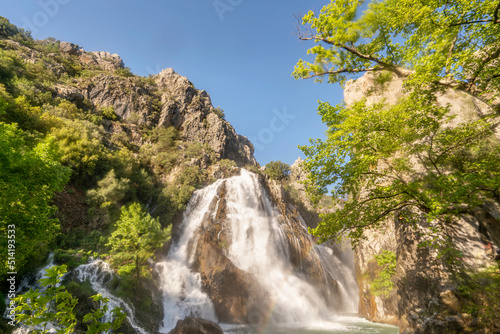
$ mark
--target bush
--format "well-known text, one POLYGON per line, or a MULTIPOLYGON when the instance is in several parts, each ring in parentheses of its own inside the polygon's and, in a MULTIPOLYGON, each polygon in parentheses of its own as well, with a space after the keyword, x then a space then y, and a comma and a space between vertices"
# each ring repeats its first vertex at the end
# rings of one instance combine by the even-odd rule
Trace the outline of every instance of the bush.
POLYGON ((262 175, 262 170, 256 165, 250 164, 246 164, 244 168, 245 169, 256 174, 261 175, 262 175))
POLYGON ((129 67, 124 67, 126 68, 119 68, 115 70, 115 74, 122 77, 131 77, 135 75, 131 72, 131 71, 129 67))
POLYGON ((280 161, 271 161, 271 162, 265 165, 265 170, 264 172, 272 179, 280 181, 286 178, 290 175, 291 171, 291 167, 287 164, 280 161))
POLYGON ((107 106, 101 108, 101 112, 104 118, 110 120, 116 120, 118 117, 113 106, 107 106))
POLYGON ((221 119, 225 120, 225 113, 223 109, 221 109, 218 105, 218 107, 211 110, 221 119))
POLYGON ((130 193, 130 180, 126 178, 117 178, 114 170, 112 169, 103 179, 99 181, 96 189, 88 190, 87 195, 88 199, 93 203, 98 205, 102 208, 108 207, 112 205, 118 205, 119 202, 129 197, 130 193))

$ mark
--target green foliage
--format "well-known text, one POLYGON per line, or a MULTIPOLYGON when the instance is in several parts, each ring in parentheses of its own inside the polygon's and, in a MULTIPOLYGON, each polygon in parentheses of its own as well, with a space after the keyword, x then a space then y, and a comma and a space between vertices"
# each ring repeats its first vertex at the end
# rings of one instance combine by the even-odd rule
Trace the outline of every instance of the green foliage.
POLYGON ((377 262, 378 266, 382 268, 379 274, 379 277, 373 281, 370 287, 373 294, 378 295, 383 294, 387 296, 394 287, 394 283, 392 279, 396 272, 396 255, 393 251, 383 250, 380 254, 373 256, 377 262))
POLYGON ((28 46, 32 46, 34 42, 30 32, 23 29, 17 27, 9 22, 9 20, 1 16, 0 17, 0 38, 9 38, 21 44, 28 46))
POLYGON ((317 14, 311 11, 303 17, 303 24, 311 28, 311 35, 302 34, 301 39, 315 41, 316 45, 307 51, 315 57, 314 63, 300 60, 296 66, 293 75, 297 78, 316 77, 320 82, 323 76, 328 77, 328 82, 344 82, 348 76, 353 76, 360 72, 386 70, 408 78, 410 82, 418 85, 425 83, 463 89, 489 99, 491 93, 498 94, 500 81, 495 60, 498 56, 500 29, 498 22, 498 14, 497 1, 470 0, 459 0, 451 3, 385 0, 370 3, 366 11, 358 13, 364 1, 359 0, 353 1, 332 1, 317 14))
POLYGON ((103 107, 101 108, 101 112, 104 118, 110 120, 115 120, 119 117, 116 114, 116 113, 113 106, 106 106, 108 107, 103 107))
POLYGON ((139 280, 142 267, 146 264, 148 258, 170 238, 171 230, 171 226, 167 229, 162 229, 158 219, 152 218, 137 202, 122 208, 120 218, 116 223, 116 229, 111 236, 108 244, 111 248, 112 264, 118 268, 118 274, 130 274, 134 272, 137 280, 139 280))
MULTIPOLYGON (((402 211, 423 212, 429 221, 439 218, 445 222, 459 214, 472 211, 481 206, 486 198, 499 202, 500 170, 500 144, 494 137, 492 129, 498 121, 490 116, 457 122, 452 126, 448 126, 453 119, 447 106, 438 106, 436 100, 438 95, 451 88, 458 90, 465 100, 476 96, 494 108, 493 99, 498 94, 500 79, 498 67, 494 65, 498 60, 500 25, 493 22, 498 19, 497 1, 467 1, 420 3, 390 0, 372 2, 363 14, 358 13, 362 1, 331 1, 318 15, 311 12, 304 16, 303 23, 312 29, 313 36, 301 38, 318 43, 308 51, 316 57, 313 63, 300 60, 293 73, 296 78, 315 77, 319 80, 326 75, 329 82, 342 84, 347 78, 363 72, 387 71, 403 79, 406 96, 395 105, 386 105, 384 101, 370 106, 361 101, 348 107, 320 103, 318 111, 328 128, 326 140, 311 140, 312 147, 300 147, 308 157, 305 166, 311 172, 308 187, 324 193, 328 185, 334 185, 333 196, 346 201, 342 209, 322 216, 323 222, 312 232, 323 239, 338 239, 345 234, 355 242, 362 238, 364 229, 378 227, 385 218, 402 211), (402 37, 401 43, 396 41, 396 37, 402 37)), ((376 75, 376 82, 383 87, 390 75, 382 72, 376 75)))
POLYGON ((92 189, 87 192, 87 196, 91 202, 98 204, 103 208, 108 206, 117 205, 121 201, 129 196, 130 196, 130 180, 126 178, 117 178, 114 170, 112 169, 103 179, 99 181, 97 189, 92 189))
MULTIPOLYGON (((19 322, 31 328, 32 332, 38 334, 52 333, 51 329, 54 325, 57 334, 70 334, 74 333, 77 323, 77 319, 74 310, 78 302, 67 290, 60 282, 63 276, 67 272, 65 265, 58 267, 53 267, 46 270, 46 278, 39 279, 39 282, 43 289, 30 290, 24 294, 14 298, 16 305, 16 317, 19 322)), ((87 329, 86 334, 108 333, 119 328, 126 316, 119 308, 115 308, 112 312, 115 318, 110 322, 101 322, 101 320, 108 309, 107 303, 110 301, 100 295, 96 295, 91 297, 94 301, 99 302, 99 307, 94 311, 86 315, 83 320, 87 325, 87 329)))
POLYGON ((219 106, 216 108, 212 109, 212 110, 219 118, 224 120, 225 118, 225 114, 223 108, 222 110, 219 106))
POLYGON ((232 160, 226 159, 222 159, 219 161, 219 165, 223 168, 227 170, 237 167, 237 164, 232 160))
POLYGON ((287 164, 280 161, 272 161, 265 165, 265 169, 264 172, 272 179, 280 181, 283 180, 289 176, 291 172, 291 167, 287 164))
POLYGON ((158 151, 168 151, 176 148, 177 144, 180 139, 178 130, 175 129, 175 127, 158 127, 153 130, 152 135, 152 139, 155 144, 158 151))
POLYGON ((10 246, 7 238, 0 238, 1 256, 4 262, 0 269, 0 276, 3 276, 6 272, 19 270, 39 251, 42 244, 50 242, 59 230, 58 220, 53 218, 55 207, 50 204, 55 192, 61 191, 64 185, 69 179, 70 170, 58 162, 58 154, 54 139, 50 136, 33 147, 26 146, 25 134, 14 125, 0 123, 0 234, 7 236, 7 228, 15 231, 15 249, 10 246), (16 263, 10 268, 7 264, 7 250, 16 263))
POLYGON ((92 175, 101 167, 106 155, 106 150, 100 139, 104 135, 100 134, 102 130, 89 122, 83 121, 65 121, 65 127, 52 129, 52 133, 56 140, 62 155, 61 162, 65 165, 71 166, 74 171, 73 178, 76 179, 83 177, 92 175))
POLYGON ((333 196, 347 200, 342 209, 322 216, 325 221, 315 231, 316 235, 339 236, 346 231, 353 241, 359 240, 365 227, 376 227, 389 215, 400 210, 415 208, 424 212, 429 221, 437 217, 445 217, 469 210, 480 205, 486 196, 494 194, 500 183, 500 158, 498 154, 498 143, 492 140, 492 132, 487 118, 460 124, 455 127, 443 128, 442 124, 451 120, 448 109, 436 106, 433 100, 413 95, 394 106, 386 106, 382 103, 367 107, 363 101, 346 108, 342 105, 334 107, 327 103, 320 103, 319 112, 329 129, 326 141, 318 140, 312 141, 313 147, 300 147, 309 158, 305 165, 311 171, 310 182, 324 191, 328 184, 334 184, 333 196))
POLYGON ((463 302, 462 311, 473 315, 477 317, 479 325, 485 328, 494 328, 498 323, 500 315, 500 270, 498 265, 487 268, 483 268, 474 272, 469 272, 470 276, 466 276, 466 279, 461 282, 458 291, 463 302))
POLYGON ((128 77, 133 77, 134 75, 131 71, 129 67, 124 67, 126 68, 119 68, 115 70, 115 74, 119 76, 127 78, 128 77))
POLYGON ((54 251, 54 259, 56 263, 61 264, 67 265, 70 269, 75 268, 80 265, 87 263, 89 256, 82 250, 77 251, 75 250, 65 250, 59 249, 54 251))
POLYGON ((256 165, 250 164, 246 164, 244 168, 247 170, 252 172, 256 174, 262 175, 262 170, 256 165))

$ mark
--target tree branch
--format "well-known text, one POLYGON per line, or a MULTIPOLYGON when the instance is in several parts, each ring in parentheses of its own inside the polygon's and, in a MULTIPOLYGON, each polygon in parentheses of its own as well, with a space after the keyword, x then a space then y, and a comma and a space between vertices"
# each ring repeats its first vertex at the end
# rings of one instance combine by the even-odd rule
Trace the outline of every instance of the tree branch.
POLYGON ((371 67, 372 68, 358 69, 341 69, 333 71, 327 71, 303 77, 303 79, 307 79, 319 76, 334 74, 347 73, 357 73, 362 72, 379 71, 383 70, 383 68, 379 68, 371 67))
POLYGON ((318 40, 331 45, 341 48, 358 57, 367 60, 372 61, 376 63, 384 69, 390 71, 394 73, 400 77, 406 77, 413 72, 392 64, 385 62, 378 58, 372 55, 368 54, 363 54, 357 49, 353 46, 350 46, 332 41, 326 38, 320 37, 321 36, 302 37, 298 36, 300 40, 318 40))
POLYGON ((489 22, 498 23, 491 19, 487 19, 489 20, 480 20, 470 21, 455 23, 448 26, 449 27, 451 27, 465 25, 479 23, 485 23, 489 22))

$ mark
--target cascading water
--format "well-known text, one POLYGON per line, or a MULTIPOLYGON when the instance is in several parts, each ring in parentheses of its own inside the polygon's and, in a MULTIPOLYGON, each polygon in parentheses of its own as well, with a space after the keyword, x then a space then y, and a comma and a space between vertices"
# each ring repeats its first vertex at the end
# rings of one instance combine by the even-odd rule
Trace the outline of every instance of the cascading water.
POLYGON ((196 192, 190 202, 183 218, 180 236, 172 246, 165 261, 157 264, 164 296, 164 320, 160 330, 165 333, 175 326, 177 321, 187 316, 195 316, 217 321, 213 305, 207 293, 203 291, 202 277, 191 269, 200 240, 201 230, 207 229, 206 221, 216 221, 223 226, 216 236, 219 240, 221 233, 227 236, 228 244, 223 250, 224 254, 237 268, 255 279, 265 291, 272 307, 265 310, 267 321, 279 324, 306 324, 314 322, 331 320, 331 316, 335 311, 354 312, 357 304, 357 289, 355 280, 349 281, 353 276, 342 277, 348 270, 333 254, 326 247, 316 246, 301 224, 284 217, 272 204, 257 176, 245 170, 241 170, 241 175, 222 180, 196 192), (328 279, 337 279, 339 290, 338 300, 346 300, 342 304, 342 309, 329 309, 328 303, 318 288, 308 278, 306 273, 301 273, 291 260, 293 252, 304 252, 310 261, 316 261, 318 267, 316 276, 327 276, 336 271, 342 273, 328 279), (217 221, 216 214, 220 211, 219 204, 224 200, 225 206, 225 217, 224 222, 217 221), (301 231, 300 239, 289 232, 293 229, 301 231), (325 266, 321 261, 331 261, 325 266))
POLYGON ((209 320, 217 321, 213 307, 208 295, 203 292, 201 288, 201 279, 200 275, 191 271, 190 266, 193 260, 193 256, 192 246, 196 244, 197 230, 200 226, 212 200, 217 194, 217 188, 224 181, 220 180, 210 186, 196 192, 191 199, 184 215, 183 225, 183 232, 178 241, 171 247, 167 259, 163 262, 157 263, 156 268, 160 274, 161 280, 161 285, 164 296, 164 320, 160 327, 160 332, 167 332, 175 326, 178 320, 185 318, 187 316, 194 316, 203 318, 209 320))
POLYGON ((113 272, 109 264, 101 260, 97 259, 83 265, 81 265, 74 269, 73 274, 75 278, 82 282, 89 281, 96 292, 104 297, 109 299, 108 305, 108 309, 102 320, 105 322, 110 322, 113 318, 112 310, 116 307, 121 307, 128 316, 127 318, 131 327, 135 329, 137 333, 144 334, 149 334, 135 322, 135 311, 126 303, 121 299, 111 294, 106 286, 110 279, 112 278, 113 272))
POLYGON ((275 210, 255 175, 243 170, 241 176, 230 179, 227 183, 227 208, 232 238, 227 257, 239 268, 256 276, 261 284, 265 286, 270 293, 275 307, 271 321, 282 323, 305 323, 328 317, 327 308, 324 301, 310 283, 294 274, 291 264, 288 260, 290 252, 287 240, 279 220, 279 213, 275 210))

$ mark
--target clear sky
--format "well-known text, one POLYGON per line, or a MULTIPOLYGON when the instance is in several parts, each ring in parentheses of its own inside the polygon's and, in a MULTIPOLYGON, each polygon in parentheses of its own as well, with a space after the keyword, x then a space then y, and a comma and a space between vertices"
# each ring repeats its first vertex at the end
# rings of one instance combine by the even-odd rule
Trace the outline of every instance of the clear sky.
POLYGON ((290 75, 298 59, 307 57, 306 50, 313 45, 299 41, 296 35, 296 15, 304 14, 311 9, 318 11, 330 1, 326 0, 152 0, 0 0, 0 14, 18 26, 28 28, 38 40, 50 37, 77 44, 89 51, 106 51, 119 54, 134 73, 141 75, 156 74, 162 69, 171 67, 178 73, 187 77, 199 89, 205 89, 210 95, 215 107, 220 106, 225 112, 226 118, 235 128, 238 133, 248 137, 254 143, 256 160, 262 165, 274 160, 279 160, 292 164, 299 155, 304 156, 297 146, 308 144, 308 138, 323 137, 326 129, 316 111, 318 100, 329 101, 335 104, 342 100, 342 91, 339 86, 325 83, 315 83, 311 80, 296 80, 290 75))

